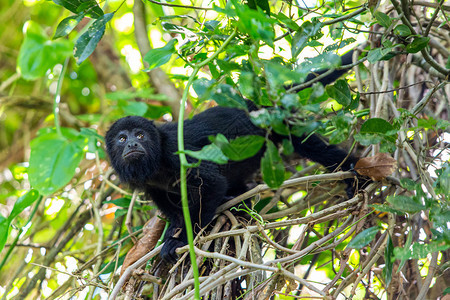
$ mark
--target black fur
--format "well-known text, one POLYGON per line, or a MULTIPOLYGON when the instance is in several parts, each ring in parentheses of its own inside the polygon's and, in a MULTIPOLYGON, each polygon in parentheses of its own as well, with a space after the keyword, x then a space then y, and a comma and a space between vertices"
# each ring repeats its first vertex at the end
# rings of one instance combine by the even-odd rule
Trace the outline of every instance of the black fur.
MULTIPOLYGON (((177 153, 177 123, 169 123, 160 125, 141 117, 129 116, 120 119, 112 125, 106 136, 106 147, 113 166, 122 181, 131 187, 145 191, 171 222, 165 237, 165 241, 161 254, 164 260, 176 261, 175 249, 187 243, 180 197, 179 180, 180 162, 177 153)), ((224 200, 246 191, 246 184, 259 168, 263 150, 254 156, 241 162, 232 162, 222 165, 204 161, 197 167, 189 170, 187 177, 189 208, 195 231, 206 225, 212 220, 217 208, 224 200)), ((235 108, 213 107, 184 122, 184 132, 185 150, 199 150, 204 146, 210 144, 208 137, 220 133, 231 139, 246 135, 255 135, 266 136, 266 131, 254 125, 245 111, 235 108)), ((333 145, 327 145, 315 134, 308 138, 291 136, 295 152, 324 166, 332 172, 345 158, 347 152, 333 145)), ((357 159, 351 156, 342 164, 342 170, 350 170, 357 159)), ((270 138, 276 143, 280 143, 284 137, 273 133, 270 138)), ((331 79, 327 77, 320 82, 327 83, 331 79)), ((333 81, 337 78, 334 74, 333 81)))

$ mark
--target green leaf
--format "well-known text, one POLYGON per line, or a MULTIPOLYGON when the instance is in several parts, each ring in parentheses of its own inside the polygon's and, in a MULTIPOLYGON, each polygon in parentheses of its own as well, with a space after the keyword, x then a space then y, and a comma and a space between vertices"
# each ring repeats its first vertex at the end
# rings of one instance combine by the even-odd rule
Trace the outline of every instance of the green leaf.
POLYGON ((9 232, 10 226, 10 221, 6 218, 0 214, 0 252, 3 250, 4 246, 6 243, 9 232))
POLYGON ((389 234, 387 244, 385 250, 384 256, 385 264, 385 268, 383 268, 383 274, 385 279, 385 283, 386 287, 388 287, 392 279, 393 270, 394 256, 394 246, 391 238, 389 234))
POLYGON ((311 39, 316 39, 321 33, 322 23, 318 22, 311 23, 310 21, 305 21, 302 25, 298 31, 297 30, 292 40, 291 52, 292 58, 296 58, 307 45, 308 41, 311 39))
POLYGON ((244 109, 246 110, 247 108, 245 101, 230 85, 226 84, 221 84, 214 88, 214 92, 210 98, 217 102, 220 106, 228 107, 232 107, 244 109))
POLYGON ((348 84, 346 81, 341 79, 342 80, 337 80, 335 84, 326 86, 326 90, 328 95, 333 99, 343 106, 346 107, 350 105, 352 101, 352 98, 348 84))
POLYGON ((348 243, 347 248, 361 249, 362 248, 369 244, 375 237, 378 232, 379 232, 379 228, 375 226, 374 227, 368 228, 361 232, 356 236, 348 243))
POLYGON ((17 68, 22 77, 26 80, 34 80, 44 76, 47 72, 50 69, 58 63, 62 63, 64 59, 72 54, 72 46, 70 42, 66 40, 54 41, 49 40, 47 36, 45 36, 40 27, 36 23, 29 21, 25 26, 27 29, 24 40, 20 49, 17 61, 17 68))
POLYGON ((125 114, 128 115, 144 116, 146 113, 148 109, 148 104, 144 102, 130 101, 128 101, 126 106, 123 107, 125 114))
POLYGON ((300 29, 299 25, 294 21, 281 12, 277 13, 279 14, 274 15, 274 16, 280 23, 285 25, 290 29, 294 31, 296 31, 300 29))
POLYGON ((385 134, 389 132, 390 131, 394 130, 393 126, 390 123, 383 119, 379 118, 372 118, 368 120, 361 126, 360 133, 381 133, 385 134))
POLYGON ((86 32, 81 35, 77 40, 75 45, 74 50, 75 51, 74 56, 77 61, 77 64, 80 64, 91 55, 94 50, 104 34, 106 27, 106 23, 110 21, 114 15, 114 13, 108 13, 99 18, 88 28, 86 32))
POLYGON ((218 164, 225 164, 228 162, 228 158, 223 154, 221 150, 218 146, 214 144, 204 146, 201 150, 197 151, 187 150, 183 151, 188 155, 199 160, 204 160, 211 161, 218 164))
POLYGON ((283 154, 288 156, 289 155, 290 155, 294 152, 294 148, 292 143, 291 140, 287 139, 283 139, 282 144, 283 150, 283 154))
POLYGON ((277 89, 288 83, 297 83, 303 81, 307 74, 303 74, 290 69, 287 66, 283 65, 276 61, 269 61, 264 63, 265 74, 269 84, 273 90, 277 89))
POLYGON ((204 101, 210 99, 211 93, 212 93, 212 89, 213 85, 217 82, 214 80, 208 80, 205 78, 199 78, 193 82, 192 86, 198 97, 200 101, 204 101))
POLYGON ((374 14, 374 16, 379 24, 384 27, 387 28, 392 24, 392 19, 387 15, 379 11, 376 11, 374 14))
POLYGON ((387 200, 391 205, 394 209, 408 213, 413 214, 421 211, 426 209, 425 205, 421 203, 419 203, 412 198, 407 196, 399 195, 395 196, 389 195, 387 198, 387 200))
POLYGON ((68 35, 79 23, 83 18, 85 14, 78 14, 80 15, 71 16, 64 19, 58 24, 55 34, 54 33, 53 39, 55 39, 63 37, 68 35))
POLYGON ((345 114, 340 113, 335 116, 333 116, 332 120, 333 126, 334 124, 335 129, 331 134, 329 140, 330 144, 339 144, 343 142, 349 138, 350 131, 352 127, 351 125, 353 121, 352 117, 346 114, 345 114))
POLYGON ((241 32, 247 34, 254 40, 261 40, 268 44, 268 45, 272 47, 274 42, 275 34, 274 30, 273 25, 277 21, 275 19, 271 19, 268 15, 259 10, 254 10, 245 5, 241 4, 237 1, 228 1, 233 4, 235 9, 232 12, 229 5, 227 5, 227 14, 234 15, 234 14, 239 17, 238 22, 238 26, 241 32))
POLYGON ((370 50, 367 56, 368 61, 373 64, 374 63, 378 61, 387 60, 388 60, 395 56, 396 54, 394 51, 394 47, 391 47, 387 48, 378 48, 370 50))
POLYGON ((430 40, 430 38, 428 37, 416 37, 410 44, 406 46, 406 51, 409 53, 416 53, 420 51, 425 48, 428 44, 430 40))
POLYGON ((257 7, 261 8, 267 15, 270 15, 270 6, 268 1, 266 0, 248 0, 247 3, 248 6, 252 9, 257 9, 257 7))
POLYGON ((165 46, 161 48, 157 48, 149 50, 144 57, 144 61, 148 63, 149 66, 143 71, 147 72, 153 69, 165 64, 170 61, 171 58, 174 53, 176 53, 175 44, 178 41, 175 39, 171 39, 165 46))
POLYGON ((242 136, 232 140, 228 143, 218 145, 224 154, 230 159, 234 161, 240 161, 252 157, 257 154, 262 147, 265 141, 265 137, 253 135, 249 135, 247 136, 242 136))
POLYGON ((88 139, 84 137, 72 141, 54 132, 50 132, 41 135, 31 141, 31 149, 28 173, 31 185, 38 190, 40 194, 45 195, 51 194, 55 192, 60 188, 64 186, 72 179, 84 153, 83 149, 87 145, 88 139))
POLYGON ((284 179, 284 174, 285 172, 283 163, 281 158, 278 152, 278 148, 270 140, 266 144, 266 150, 264 155, 261 161, 261 169, 264 182, 271 188, 273 189, 277 188, 283 183, 284 179))
POLYGON ((63 7, 76 14, 81 13, 79 12, 85 11, 87 15, 92 17, 93 18, 97 19, 103 16, 104 14, 101 8, 100 8, 95 0, 53 0, 54 3, 63 7))
POLYGON ((410 31, 409 27, 403 24, 398 24, 394 29, 394 34, 404 37, 411 35, 411 31, 410 31))
POLYGON ((18 198, 14 204, 14 206, 8 218, 10 222, 19 214, 25 209, 28 207, 39 198, 39 193, 35 190, 32 189, 25 194, 18 198))

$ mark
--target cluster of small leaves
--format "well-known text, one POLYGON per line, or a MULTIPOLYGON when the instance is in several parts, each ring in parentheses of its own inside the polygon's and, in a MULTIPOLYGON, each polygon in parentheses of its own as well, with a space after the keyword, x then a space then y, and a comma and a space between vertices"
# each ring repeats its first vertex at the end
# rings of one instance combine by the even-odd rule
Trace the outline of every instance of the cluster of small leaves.
POLYGON ((371 50, 368 54, 368 61, 372 63, 382 60, 388 60, 395 56, 399 50, 399 49, 404 50, 408 53, 417 53, 427 47, 430 40, 430 37, 424 37, 418 34, 414 34, 408 26, 402 23, 401 22, 401 17, 393 18, 382 12, 377 11, 373 14, 379 25, 385 28, 382 40, 383 47, 371 50), (395 43, 387 37, 391 34, 397 36, 400 42, 395 43))

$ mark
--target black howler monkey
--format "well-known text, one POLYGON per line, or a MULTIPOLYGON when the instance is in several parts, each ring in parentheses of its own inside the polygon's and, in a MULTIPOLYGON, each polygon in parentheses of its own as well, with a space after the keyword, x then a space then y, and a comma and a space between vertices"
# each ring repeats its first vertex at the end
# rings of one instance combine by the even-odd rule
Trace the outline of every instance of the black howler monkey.
MULTIPOLYGON (((122 182, 127 184, 132 188, 143 190, 155 203, 171 222, 165 237, 165 242, 161 252, 162 258, 173 262, 176 258, 175 249, 188 243, 187 242, 181 204, 179 182, 180 161, 177 153, 177 123, 167 123, 160 125, 141 117, 129 116, 120 119, 113 124, 106 135, 106 147, 112 164, 122 182)), ((247 160, 219 165, 205 160, 197 167, 189 170, 187 177, 189 209, 194 229, 204 226, 212 220, 217 208, 224 200, 247 191, 246 183, 259 168, 263 150, 247 160)), ((253 124, 246 111, 235 108, 221 107, 213 107, 184 122, 184 134, 185 150, 199 150, 210 143, 208 137, 222 134, 229 139, 247 135, 255 135, 266 136, 266 131, 253 124)), ((321 164, 332 172, 347 156, 347 152, 333 145, 327 145, 317 135, 312 135, 307 138, 292 136, 292 142, 296 153, 321 164)), ((320 80, 324 85, 336 80, 346 70, 339 70, 320 80)), ((350 155, 342 165, 342 170, 350 170, 357 159, 350 155)), ((342 56, 342 64, 346 65, 352 62, 352 51, 342 56)), ((283 136, 272 133, 269 138, 276 144, 282 142, 283 136)))

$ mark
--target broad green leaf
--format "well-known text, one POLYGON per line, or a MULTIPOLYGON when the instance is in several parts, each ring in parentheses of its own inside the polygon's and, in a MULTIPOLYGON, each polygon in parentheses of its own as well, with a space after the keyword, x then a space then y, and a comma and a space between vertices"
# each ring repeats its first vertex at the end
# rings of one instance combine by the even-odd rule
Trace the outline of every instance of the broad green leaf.
POLYGON ((35 189, 34 191, 33 189, 28 192, 17 199, 11 212, 8 218, 10 222, 19 214, 25 209, 28 207, 39 198, 39 194, 35 189))
POLYGON ((165 46, 161 48, 157 48, 149 50, 145 55, 144 57, 144 61, 148 63, 148 67, 143 71, 147 72, 151 70, 167 63, 171 58, 174 53, 176 53, 175 44, 178 41, 175 39, 171 39, 165 46))
POLYGON ((394 129, 392 125, 390 123, 383 119, 379 118, 372 118, 368 120, 361 126, 360 133, 381 133, 385 134, 394 129))
POLYGON ((294 31, 296 31, 300 28, 298 24, 290 18, 281 12, 277 13, 279 14, 273 15, 280 23, 281 23, 285 25, 290 29, 294 31))
POLYGON ((417 201, 410 197, 401 195, 393 196, 387 196, 387 200, 391 205, 394 209, 408 213, 413 214, 421 211, 426 209, 425 205, 421 203, 418 203, 417 201))
POLYGON ((87 145, 88 139, 83 137, 72 141, 54 132, 50 132, 39 136, 31 141, 31 149, 28 173, 31 185, 38 190, 40 194, 45 195, 52 194, 67 184, 72 179, 84 153, 83 149, 87 145))
POLYGON ((406 37, 410 35, 411 35, 411 31, 410 31, 409 27, 403 24, 398 24, 394 29, 394 33, 397 35, 401 36, 406 37))
POLYGON ((362 248, 369 244, 375 237, 378 232, 379 232, 379 228, 375 226, 374 227, 368 228, 361 232, 356 236, 348 243, 347 248, 361 249, 362 248))
POLYGON ((126 106, 123 107, 125 113, 128 115, 144 116, 146 113, 148 109, 148 107, 147 103, 143 102, 132 101, 128 101, 126 106))
POLYGON ((379 11, 376 11, 374 14, 375 19, 376 17, 377 23, 386 28, 388 28, 392 23, 392 19, 387 15, 379 11))
POLYGON ((402 187, 408 190, 413 191, 416 189, 417 185, 417 183, 411 179, 409 178, 401 178, 400 181, 402 187))
POLYGON ((198 97, 200 101, 204 101, 210 99, 210 96, 212 92, 212 90, 213 84, 217 81, 213 80, 209 80, 205 78, 199 78, 193 82, 192 86, 198 97))
MULTIPOLYGON (((303 79, 312 71, 317 70, 324 70, 333 69, 341 65, 342 61, 339 55, 333 53, 327 52, 311 58, 308 58, 295 69, 295 72, 299 73, 303 79)), ((293 78, 294 82, 301 82, 293 78)))
POLYGON ((79 23, 83 18, 85 14, 78 14, 80 15, 71 16, 64 19, 58 24, 56 31, 53 37, 53 39, 55 39, 63 37, 68 35, 79 23))
POLYGON ((314 39, 320 35, 322 26, 320 22, 316 22, 312 23, 309 21, 305 21, 302 25, 298 31, 297 30, 292 40, 291 52, 292 58, 296 58, 307 45, 307 44, 310 39, 314 39))
POLYGON ((218 146, 214 144, 204 146, 200 151, 185 150, 184 153, 199 160, 204 160, 211 161, 218 164, 225 164, 228 162, 228 158, 224 155, 218 146))
POLYGON ((85 11, 87 15, 92 17, 93 18, 97 19, 103 16, 104 14, 102 9, 100 8, 95 0, 53 0, 54 3, 63 7, 76 14, 81 13, 79 12, 85 11))
POLYGON ((425 48, 428 44, 430 40, 430 38, 428 37, 416 37, 410 44, 406 46, 406 51, 409 53, 416 53, 420 51, 425 48))
POLYGON ((110 21, 114 15, 114 13, 108 13, 99 18, 88 28, 86 32, 81 35, 76 42, 74 49, 75 53, 74 54, 75 59, 77 60, 77 64, 80 64, 91 55, 94 50, 104 34, 106 27, 106 23, 110 21))
POLYGON ((72 46, 70 42, 66 40, 52 41, 41 32, 39 25, 33 22, 29 21, 25 26, 27 29, 24 40, 20 49, 17 61, 17 69, 23 78, 27 80, 34 80, 44 76, 47 72, 50 69, 58 63, 62 63, 64 59, 72 54, 72 46))
POLYGON ((228 107, 232 107, 244 109, 248 109, 244 99, 229 85, 227 84, 221 84, 214 88, 214 92, 210 98, 217 102, 220 106, 228 107))
POLYGON ((271 188, 273 189, 277 188, 283 183, 284 179, 284 174, 285 172, 283 163, 281 158, 278 152, 278 148, 270 140, 266 144, 266 150, 264 155, 261 161, 261 169, 264 182, 271 188))
POLYGON ((229 143, 219 146, 223 153, 230 159, 234 161, 240 161, 251 157, 258 153, 265 141, 264 137, 253 135, 249 135, 247 136, 242 136, 235 139, 229 141, 229 143))
POLYGON ((341 79, 342 80, 337 80, 335 84, 326 86, 326 90, 328 95, 333 99, 343 106, 346 107, 350 105, 352 101, 352 97, 350 91, 350 89, 346 81, 341 79))
POLYGON ((392 46, 388 48, 378 48, 370 50, 367 56, 368 61, 373 64, 374 63, 378 61, 386 60, 390 59, 396 55, 395 50, 392 46))
POLYGON ((230 7, 227 5, 228 9, 227 10, 231 15, 235 14, 239 17, 238 22, 238 26, 241 32, 246 33, 254 40, 261 40, 268 44, 269 46, 273 46, 275 35, 273 24, 276 23, 276 19, 271 19, 268 15, 259 10, 255 10, 250 8, 246 5, 241 4, 237 1, 228 1, 235 6, 234 12, 230 11, 230 7))
POLYGON ((303 74, 290 69, 287 66, 283 65, 276 61, 269 61, 265 63, 265 74, 268 81, 272 89, 276 90, 277 89, 288 83, 297 83, 303 81, 307 74, 303 74))

